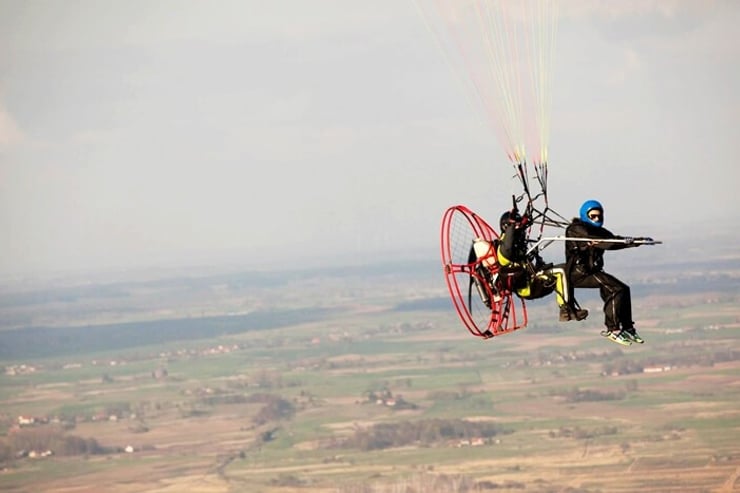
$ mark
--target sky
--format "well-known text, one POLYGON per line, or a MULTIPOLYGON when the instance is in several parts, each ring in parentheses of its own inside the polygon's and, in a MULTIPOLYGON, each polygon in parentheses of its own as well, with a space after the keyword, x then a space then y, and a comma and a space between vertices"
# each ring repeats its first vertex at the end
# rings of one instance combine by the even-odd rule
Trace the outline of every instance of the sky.
MULTIPOLYGON (((502 147, 472 109, 412 0, 357 0, 194 1, 0 0, 0 276, 209 263, 296 264, 308 258, 369 259, 386 252, 438 252, 440 220, 447 206, 464 203, 492 222, 509 204, 517 185, 502 147)), ((680 0, 572 0, 561 3, 553 72, 549 167, 550 206, 570 218, 584 200, 594 198, 605 204, 607 227, 616 233, 671 237, 711 223, 735 232, 738 221, 740 78, 740 2, 680 0)))

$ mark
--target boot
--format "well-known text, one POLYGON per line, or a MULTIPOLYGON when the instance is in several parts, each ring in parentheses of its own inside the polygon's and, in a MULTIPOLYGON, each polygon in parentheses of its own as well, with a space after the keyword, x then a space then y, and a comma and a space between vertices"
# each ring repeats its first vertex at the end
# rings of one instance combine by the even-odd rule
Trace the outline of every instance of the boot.
POLYGON ((559 321, 564 322, 573 320, 580 321, 586 319, 588 315, 588 310, 579 308, 575 309, 571 309, 566 305, 560 305, 559 321))
POLYGON ((581 321, 587 318, 589 313, 588 310, 579 308, 575 310, 574 314, 575 320, 580 321, 581 321))

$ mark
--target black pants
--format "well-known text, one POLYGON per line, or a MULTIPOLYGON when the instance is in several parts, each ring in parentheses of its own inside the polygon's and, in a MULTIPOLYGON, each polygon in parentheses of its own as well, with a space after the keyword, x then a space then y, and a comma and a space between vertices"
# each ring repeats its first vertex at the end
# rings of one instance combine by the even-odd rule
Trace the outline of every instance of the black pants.
POLYGON ((627 328, 633 328, 630 287, 612 275, 602 271, 591 273, 587 273, 577 267, 571 271, 571 288, 599 288, 601 298, 604 303, 605 324, 608 329, 627 328))

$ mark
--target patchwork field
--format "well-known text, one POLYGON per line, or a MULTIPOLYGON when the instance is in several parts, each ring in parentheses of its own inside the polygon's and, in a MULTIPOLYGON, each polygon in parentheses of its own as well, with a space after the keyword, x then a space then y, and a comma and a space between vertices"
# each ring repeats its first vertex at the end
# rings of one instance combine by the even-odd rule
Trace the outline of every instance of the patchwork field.
POLYGON ((558 324, 552 299, 530 304, 530 328, 484 342, 468 335, 447 308, 420 310, 398 309, 398 301, 431 298, 445 294, 422 281, 399 288, 394 278, 377 278, 362 290, 343 292, 335 280, 311 280, 315 290, 335 293, 340 310, 330 310, 317 320, 258 330, 228 330, 222 335, 35 358, 7 358, 0 382, 2 425, 0 492, 103 492, 405 492, 480 491, 515 492, 740 492, 740 298, 737 291, 665 294, 656 289, 634 300, 646 345, 623 348, 599 336, 601 311, 597 299, 583 298, 593 315, 585 322, 558 324))

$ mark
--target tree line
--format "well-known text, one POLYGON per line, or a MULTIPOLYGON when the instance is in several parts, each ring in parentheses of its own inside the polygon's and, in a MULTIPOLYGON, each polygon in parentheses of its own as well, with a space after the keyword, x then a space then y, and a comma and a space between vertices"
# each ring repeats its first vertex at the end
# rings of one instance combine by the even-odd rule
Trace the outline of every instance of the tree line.
POLYGON ((119 448, 104 447, 93 438, 84 438, 72 435, 66 435, 60 427, 44 426, 42 427, 16 430, 5 437, 0 441, 0 463, 6 463, 15 459, 24 457, 32 452, 42 452, 51 451, 53 455, 62 456, 93 455, 120 452, 119 448))
POLYGON ((413 422, 409 421, 390 423, 381 423, 365 428, 358 428, 353 435, 336 444, 336 447, 358 449, 364 451, 377 450, 410 445, 431 446, 453 440, 470 440, 474 438, 490 439, 498 434, 512 433, 493 423, 487 422, 475 422, 459 419, 426 419, 413 422))
POLYGON ((87 326, 63 327, 28 327, 0 331, 0 358, 14 359, 52 357, 83 354, 100 351, 127 349, 131 348, 177 341, 216 338, 225 335, 290 326, 298 323, 320 320, 328 316, 328 309, 315 308, 311 309, 279 310, 266 310, 238 316, 220 316, 149 321, 87 326))

